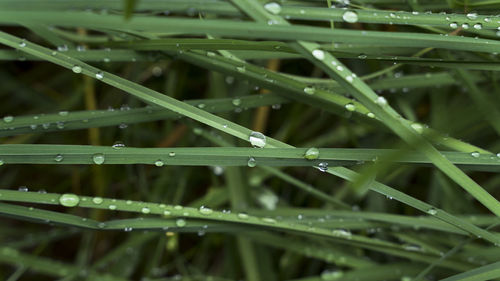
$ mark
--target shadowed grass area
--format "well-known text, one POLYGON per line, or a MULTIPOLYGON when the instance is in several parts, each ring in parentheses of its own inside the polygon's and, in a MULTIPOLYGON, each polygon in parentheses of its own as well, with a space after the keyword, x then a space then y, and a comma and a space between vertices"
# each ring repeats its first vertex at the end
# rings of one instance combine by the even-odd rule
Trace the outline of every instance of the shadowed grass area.
POLYGON ((324 1, 194 0, 176 1, 134 0, 77 1, 55 0, 0 0, 0 97, 0 218, 0 280, 357 280, 500 280, 498 265, 500 257, 500 189, 500 91, 499 85, 500 1, 402 1, 340 0, 324 1))

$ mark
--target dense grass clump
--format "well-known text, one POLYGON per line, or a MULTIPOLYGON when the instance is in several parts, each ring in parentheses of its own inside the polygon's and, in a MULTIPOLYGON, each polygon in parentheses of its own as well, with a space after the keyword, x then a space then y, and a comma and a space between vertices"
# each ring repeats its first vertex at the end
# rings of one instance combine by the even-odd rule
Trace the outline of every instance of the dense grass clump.
POLYGON ((402 280, 500 280, 500 87, 500 15, 500 1, 453 1, 334 0, 320 1, 200 0, 164 1, 142 0, 0 0, 0 177, 0 280, 250 280, 402 280))

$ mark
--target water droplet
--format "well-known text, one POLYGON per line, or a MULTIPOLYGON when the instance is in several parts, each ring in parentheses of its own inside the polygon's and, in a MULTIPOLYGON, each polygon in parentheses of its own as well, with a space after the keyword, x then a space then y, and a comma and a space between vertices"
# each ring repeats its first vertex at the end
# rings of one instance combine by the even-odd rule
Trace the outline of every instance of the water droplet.
POLYGON ((14 117, 9 115, 10 116, 7 116, 3 117, 3 121, 6 123, 9 123, 13 121, 14 119, 14 117))
POLYGON ((263 5, 265 9, 273 14, 279 14, 281 11, 281 5, 277 3, 273 2, 263 5))
POLYGON ((171 212, 167 210, 166 209, 163 213, 163 215, 167 216, 171 215, 171 212))
POLYGON ((63 159, 64 158, 62 154, 57 154, 54 159, 56 162, 61 162, 63 159))
POLYGON ((352 235, 351 232, 343 229, 335 229, 331 231, 334 236, 340 237, 351 238, 352 235))
POLYGON ((160 167, 164 165, 164 162, 162 160, 158 160, 154 162, 155 166, 160 167))
POLYGON ((108 208, 108 209, 112 210, 116 210, 117 208, 117 206, 112 204, 113 205, 109 205, 108 208))
POLYGON ((130 232, 134 229, 131 227, 125 227, 124 230, 126 232, 130 232))
POLYGON ((183 208, 183 206, 179 205, 174 206, 174 209, 177 210, 182 210, 183 208))
POLYGON ((351 111, 351 112, 356 110, 356 108, 354 104, 350 103, 349 103, 345 105, 346 110, 351 111))
POLYGON ((93 203, 98 205, 102 203, 103 202, 103 198, 99 197, 95 197, 91 199, 93 200, 92 201, 93 203))
POLYGON ((334 271, 326 270, 321 273, 321 280, 327 281, 334 280, 338 280, 343 276, 343 272, 341 271, 334 271))
POLYGON ((475 158, 478 158, 480 155, 480 153, 476 151, 475 151, 471 153, 471 156, 475 158))
POLYGON ((450 27, 455 29, 456 28, 458 27, 458 23, 454 22, 453 22, 449 24, 450 27))
POLYGON ((324 162, 322 162, 318 164, 319 170, 322 172, 326 172, 328 169, 328 163, 324 162))
POLYGON ((22 42, 19 43, 19 47, 23 48, 24 47, 26 46, 26 43, 24 39, 20 41, 22 42))
POLYGON ((125 144, 124 143, 120 141, 116 141, 112 146, 112 148, 117 150, 121 149, 125 147, 125 144))
POLYGON ((477 23, 473 25, 474 29, 478 29, 478 30, 482 29, 482 24, 481 23, 477 23))
POLYGON ((414 122, 416 123, 412 123, 410 126, 418 133, 421 134, 423 132, 424 128, 424 126, 422 124, 418 123, 414 122))
POLYGON ((408 251, 410 251, 419 252, 423 250, 419 247, 415 245, 405 244, 407 245, 403 245, 403 248, 408 251))
POLYGON ((372 112, 368 112, 367 115, 367 117, 371 118, 375 118, 375 116, 372 112))
POLYGON ((64 194, 60 196, 59 199, 60 204, 66 207, 73 207, 77 206, 80 201, 80 199, 77 195, 73 194, 64 194))
POLYGON ((396 18, 396 14, 392 13, 390 13, 389 16, 391 18, 396 18))
POLYGON ((316 49, 312 51, 312 54, 315 58, 319 60, 323 60, 325 58, 325 54, 323 50, 316 49))
POLYGON ((202 103, 201 103, 196 106, 201 109, 202 109, 206 107, 206 105, 202 103))
POLYGON ((61 52, 69 51, 68 50, 68 46, 66 45, 59 45, 61 46, 57 46, 57 50, 61 52))
POLYGON ((235 106, 240 106, 241 104, 241 99, 237 98, 232 100, 232 104, 235 106))
POLYGON ((260 132, 252 131, 249 136, 249 140, 252 146, 260 148, 264 147, 266 144, 266 136, 260 132))
POLYGON ((240 219, 243 219, 244 220, 249 218, 249 215, 245 213, 240 213, 236 216, 240 219))
POLYGON ((216 176, 219 176, 223 174, 224 172, 224 168, 220 166, 214 166, 213 168, 212 166, 213 172, 216 176))
POLYGON ((308 159, 309 160, 314 160, 319 158, 319 150, 316 148, 312 147, 308 149, 307 149, 305 153, 304 158, 308 159))
POLYGON ((213 210, 209 208, 202 206, 199 208, 199 212, 204 215, 209 215, 213 213, 213 210))
POLYGON ((184 227, 186 225, 186 221, 183 219, 177 219, 176 221, 176 225, 179 227, 184 227))
POLYGON ((375 102, 379 105, 381 106, 385 106, 387 105, 387 101, 384 97, 380 96, 379 96, 376 100, 375 102))
POLYGON ((61 111, 57 114, 59 115, 62 116, 66 116, 70 113, 67 111, 61 111))
POLYGON ((72 67, 72 71, 75 73, 80 73, 82 72, 82 68, 80 66, 76 65, 72 67))
POLYGON ((148 207, 144 207, 141 209, 141 213, 145 214, 149 214, 150 213, 150 209, 148 207))
POLYGON ((358 20, 358 14, 356 12, 352 11, 347 11, 342 15, 342 19, 346 22, 351 23, 356 23, 358 20))
POLYGON ((257 165, 256 161, 253 157, 249 157, 247 164, 248 167, 255 167, 257 165))
POLYGON ((93 154, 92 159, 95 164, 100 165, 104 163, 105 159, 105 158, 104 154, 100 153, 95 153, 97 154, 93 154))
POLYGON ((176 155, 176 153, 174 152, 169 152, 169 157, 175 157, 176 155))
POLYGON ((20 186, 18 189, 18 191, 24 192, 28 192, 30 190, 25 186, 20 186))
POLYGON ((303 90, 306 94, 311 95, 313 95, 315 92, 315 88, 313 87, 305 87, 303 90))
POLYGON ((430 208, 432 209, 427 210, 427 213, 431 215, 436 215, 438 211, 434 208, 430 208))
POLYGON ((469 24, 467 23, 463 23, 462 26, 463 29, 468 29, 469 28, 469 24))
POLYGON ((473 20, 477 19, 478 15, 477 13, 473 12, 472 13, 468 13, 466 16, 468 19, 473 20))
POLYGON ((237 71, 241 73, 245 73, 246 72, 246 68, 243 66, 239 67, 236 67, 237 71))
POLYGON ((0 161, 0 166, 4 165, 4 162, 1 158, 0 161))
POLYGON ((276 223, 276 220, 272 218, 268 218, 267 217, 260 219, 264 222, 273 224, 276 223))
POLYGON ((100 71, 95 74, 96 79, 100 80, 103 79, 104 75, 102 71, 101 73, 100 71))

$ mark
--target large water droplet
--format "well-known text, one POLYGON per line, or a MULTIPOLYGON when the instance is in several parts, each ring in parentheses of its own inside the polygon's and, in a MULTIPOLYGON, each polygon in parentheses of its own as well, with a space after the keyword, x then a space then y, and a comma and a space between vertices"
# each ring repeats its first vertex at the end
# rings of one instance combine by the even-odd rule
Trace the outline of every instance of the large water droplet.
POLYGON ((100 153, 97 153, 92 156, 92 159, 95 164, 100 165, 104 163, 105 159, 105 158, 104 154, 100 153))
POLYGON ((454 28, 454 29, 458 27, 458 23, 454 22, 453 22, 449 24, 450 28, 454 28))
POLYGON ((305 87, 303 90, 306 94, 311 95, 313 95, 315 92, 315 88, 313 87, 305 87))
POLYGON ((319 60, 323 60, 325 57, 325 52, 322 50, 316 49, 312 51, 312 55, 317 59, 319 60))
POLYGON ((204 215, 209 215, 213 213, 213 210, 209 208, 202 206, 199 208, 199 212, 204 215))
POLYGON ((177 219, 176 221, 176 225, 179 227, 184 227, 186 225, 186 221, 183 219, 177 219))
POLYGON ((60 204, 66 207, 73 207, 77 206, 80 201, 80 199, 77 195, 73 194, 64 194, 60 196, 59 199, 60 204))
POLYGON ((3 117, 3 121, 6 123, 9 123, 13 121, 14 119, 14 117, 9 115, 10 116, 7 116, 3 117))
POLYGON ((473 12, 472 13, 468 13, 466 16, 468 19, 473 20, 477 19, 478 15, 477 13, 473 12))
POLYGON ((266 144, 266 136, 263 134, 259 132, 252 131, 249 136, 249 140, 252 146, 260 148, 264 147, 266 144))
POLYGON ((99 204, 103 203, 103 198, 99 197, 94 197, 93 199, 92 197, 92 202, 95 204, 99 205, 99 204))
POLYGON ((384 97, 380 96, 379 96, 376 100, 375 102, 379 105, 381 106, 385 106, 387 105, 387 101, 384 97))
POLYGON ((431 215, 436 215, 438 211, 434 208, 430 208, 432 209, 427 210, 427 213, 431 215))
POLYGON ((255 167, 257 165, 256 161, 253 157, 249 157, 248 161, 247 162, 247 166, 250 167, 255 167))
POLYGON ((236 98, 232 100, 232 104, 235 106, 240 106, 241 104, 241 99, 237 98, 236 98))
POLYGON ((482 24, 481 23, 477 23, 473 25, 474 29, 480 30, 481 28, 482 30, 482 24))
POLYGON ((121 149, 125 147, 125 144, 124 143, 120 141, 116 141, 112 146, 112 148, 117 150, 121 149))
POLYGON ((480 153, 476 151, 475 151, 471 153, 471 156, 475 158, 478 158, 480 155, 480 153))
POLYGON ((26 43, 24 39, 23 38, 19 44, 19 48, 20 46, 22 48, 26 46, 26 43))
POLYGON ((240 219, 244 219, 243 220, 250 218, 248 217, 250 216, 245 213, 240 213, 236 216, 240 219))
POLYGON ((144 207, 141 209, 141 213, 145 214, 149 214, 150 213, 150 209, 148 207, 144 207))
POLYGON ((63 159, 64 158, 62 154, 58 154, 54 157, 54 161, 59 162, 61 162, 63 159))
POLYGON ((99 80, 103 79, 104 75, 103 73, 99 71, 99 73, 98 71, 95 75, 95 77, 99 80))
POLYGON ((352 11, 347 11, 342 15, 342 19, 346 22, 351 23, 356 23, 358 20, 358 14, 356 12, 352 11))
POLYGON ((72 71, 75 73, 80 73, 82 72, 82 68, 80 66, 76 65, 72 67, 72 71))
POLYGON ((328 169, 328 163, 324 162, 322 162, 318 164, 319 170, 322 172, 326 172, 328 169))
POLYGON ((158 160, 154 162, 155 166, 160 167, 164 165, 164 162, 162 160, 158 160))
POLYGON ((351 112, 356 110, 356 108, 354 104, 350 103, 349 103, 345 105, 346 110, 351 111, 351 112))
POLYGON ((314 160, 319 158, 319 150, 316 148, 312 147, 312 148, 307 149, 305 153, 304 158, 308 159, 309 160, 314 160))
POLYGON ((263 5, 265 9, 273 14, 279 14, 281 11, 281 5, 277 3, 273 2, 263 5))

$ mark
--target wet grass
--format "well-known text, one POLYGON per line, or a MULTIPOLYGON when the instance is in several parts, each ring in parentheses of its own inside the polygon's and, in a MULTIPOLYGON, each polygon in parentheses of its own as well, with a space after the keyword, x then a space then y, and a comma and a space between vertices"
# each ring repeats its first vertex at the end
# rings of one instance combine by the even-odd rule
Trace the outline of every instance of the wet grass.
POLYGON ((0 79, 3 83, 0 127, 1 225, 0 280, 440 280, 494 280, 500 277, 498 262, 500 255, 499 215, 500 121, 498 77, 499 21, 500 2, 412 1, 410 5, 393 1, 333 1, 265 3, 254 0, 210 1, 58 1, 0 0, 0 79))

